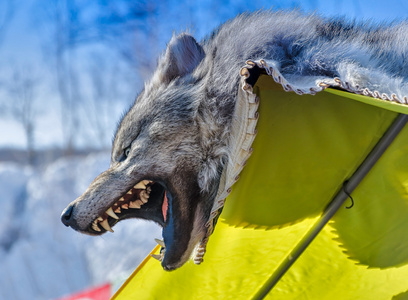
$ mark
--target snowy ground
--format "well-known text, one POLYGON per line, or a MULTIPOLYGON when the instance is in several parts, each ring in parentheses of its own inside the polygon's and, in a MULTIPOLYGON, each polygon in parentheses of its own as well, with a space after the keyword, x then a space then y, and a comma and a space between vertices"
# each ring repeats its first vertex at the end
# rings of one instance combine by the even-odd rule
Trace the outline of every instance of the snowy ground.
POLYGON ((109 163, 109 152, 92 153, 86 157, 62 158, 47 166, 44 170, 40 171, 14 163, 0 163, 0 189, 1 193, 0 204, 2 208, 0 212, 0 299, 51 299, 83 289, 87 287, 109 281, 117 284, 133 271, 154 246, 154 237, 161 237, 161 231, 157 225, 143 221, 130 220, 120 223, 114 227, 115 233, 96 237, 85 236, 66 227, 60 221, 60 215, 65 206, 83 192, 96 175, 105 169, 109 163))

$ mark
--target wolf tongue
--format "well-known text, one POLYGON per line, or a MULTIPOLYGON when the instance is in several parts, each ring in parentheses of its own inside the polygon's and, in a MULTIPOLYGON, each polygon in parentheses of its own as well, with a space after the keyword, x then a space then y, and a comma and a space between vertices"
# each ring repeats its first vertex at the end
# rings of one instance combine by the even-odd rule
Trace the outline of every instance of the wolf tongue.
POLYGON ((166 222, 166 219, 168 207, 168 201, 166 192, 165 190, 164 198, 162 206, 162 211, 164 219, 164 222, 166 222))

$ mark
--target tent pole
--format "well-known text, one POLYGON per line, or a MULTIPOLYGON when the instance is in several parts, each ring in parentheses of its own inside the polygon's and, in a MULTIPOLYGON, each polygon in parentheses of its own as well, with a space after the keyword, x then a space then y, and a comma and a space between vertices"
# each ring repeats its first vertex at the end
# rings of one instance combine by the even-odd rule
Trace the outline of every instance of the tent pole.
POLYGON ((369 154, 351 177, 343 186, 343 187, 333 199, 327 207, 318 221, 313 225, 299 242, 259 290, 253 299, 263 299, 278 282, 311 243, 327 223, 334 215, 353 191, 361 182, 399 133, 408 121, 408 115, 403 114, 399 114, 369 154))

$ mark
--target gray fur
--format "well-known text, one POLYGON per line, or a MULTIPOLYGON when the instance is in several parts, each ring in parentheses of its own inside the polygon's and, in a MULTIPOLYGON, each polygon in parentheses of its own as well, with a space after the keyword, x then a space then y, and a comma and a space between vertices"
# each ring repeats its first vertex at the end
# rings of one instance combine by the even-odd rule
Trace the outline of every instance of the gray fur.
POLYGON ((331 78, 338 77, 363 87, 367 87, 389 93, 395 92, 401 97, 408 95, 407 82, 408 26, 406 22, 379 27, 368 24, 347 23, 343 20, 323 19, 315 15, 304 15, 297 11, 289 12, 278 11, 244 14, 224 24, 199 44, 187 33, 172 37, 165 52, 159 60, 157 70, 120 123, 113 143, 111 167, 95 179, 85 193, 72 203, 63 214, 65 224, 85 233, 90 233, 90 223, 110 206, 133 185, 144 178, 161 183, 171 196, 172 225, 163 222, 160 216, 153 217, 142 214, 133 216, 155 220, 164 227, 164 240, 167 250, 161 265, 168 270, 178 268, 187 260, 196 244, 204 237, 206 230, 205 226, 217 191, 221 173, 229 155, 229 134, 240 82, 239 71, 248 59, 255 60, 263 59, 272 61, 281 73, 288 78, 316 77, 331 78), (127 158, 124 153, 129 146, 130 150, 127 158), (172 228, 176 231, 166 232, 167 228, 172 228))

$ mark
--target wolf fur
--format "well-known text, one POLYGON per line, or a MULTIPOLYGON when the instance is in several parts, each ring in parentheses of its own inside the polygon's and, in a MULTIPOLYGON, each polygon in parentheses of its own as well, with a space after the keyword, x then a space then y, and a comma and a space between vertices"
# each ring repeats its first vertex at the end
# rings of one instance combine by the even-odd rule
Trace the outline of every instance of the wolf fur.
MULTIPOLYGON (((90 234, 100 234, 107 230, 95 231, 90 225, 138 182, 145 179, 155 182, 150 201, 139 209, 122 210, 118 217, 124 219, 133 217, 153 220, 162 226, 165 249, 162 265, 165 270, 177 269, 188 260, 195 246, 204 238, 210 213, 219 184, 222 171, 229 159, 231 124, 240 86, 240 70, 247 60, 268 60, 285 77, 299 83, 305 78, 318 78, 329 81, 337 78, 359 87, 396 95, 402 100, 407 94, 408 22, 378 26, 374 24, 350 22, 340 19, 325 19, 315 15, 305 15, 297 11, 265 11, 249 14, 243 14, 224 24, 199 43, 187 32, 172 37, 164 53, 159 59, 157 68, 129 111, 124 115, 116 132, 113 144, 110 168, 98 176, 84 193, 67 207, 62 215, 63 223, 79 231, 90 234)), ((108 217, 109 225, 113 226, 118 221, 108 217)))

